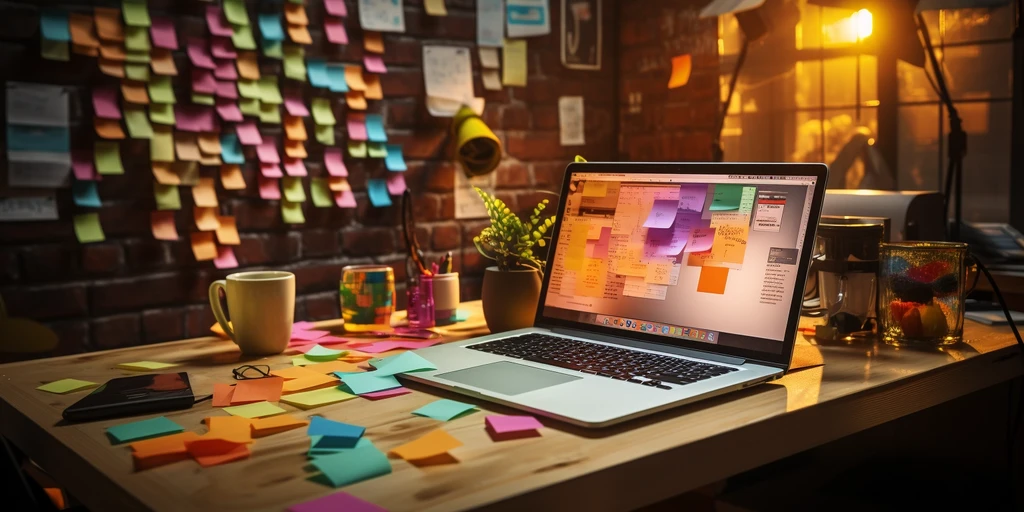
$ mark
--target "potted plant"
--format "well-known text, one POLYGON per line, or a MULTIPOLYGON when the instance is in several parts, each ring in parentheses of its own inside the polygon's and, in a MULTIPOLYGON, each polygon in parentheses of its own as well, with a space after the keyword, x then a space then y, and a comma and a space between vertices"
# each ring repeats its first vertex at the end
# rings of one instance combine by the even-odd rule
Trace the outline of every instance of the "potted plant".
POLYGON ((500 200, 479 188, 475 188, 486 206, 490 222, 473 241, 477 249, 484 257, 494 260, 495 265, 487 268, 484 277, 482 294, 484 317, 491 332, 500 332, 532 326, 540 294, 546 259, 539 254, 550 239, 555 216, 542 218, 541 214, 549 202, 546 198, 534 208, 528 222, 524 222, 500 200))

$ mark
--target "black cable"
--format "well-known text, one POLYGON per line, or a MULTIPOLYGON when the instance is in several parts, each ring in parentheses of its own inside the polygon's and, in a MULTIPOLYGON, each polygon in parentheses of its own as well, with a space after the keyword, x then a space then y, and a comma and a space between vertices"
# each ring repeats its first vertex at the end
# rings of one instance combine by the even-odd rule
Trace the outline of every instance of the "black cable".
POLYGON ((197 404, 213 398, 213 394, 198 398, 194 401, 194 404, 197 404))

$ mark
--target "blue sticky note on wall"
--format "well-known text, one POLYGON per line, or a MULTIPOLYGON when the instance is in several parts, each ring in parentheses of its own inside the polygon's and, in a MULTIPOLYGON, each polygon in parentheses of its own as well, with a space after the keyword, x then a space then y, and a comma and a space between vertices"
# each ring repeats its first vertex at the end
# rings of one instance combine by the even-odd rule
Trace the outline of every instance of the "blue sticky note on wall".
POLYGON ((7 150, 12 151, 29 151, 63 153, 70 153, 69 131, 67 127, 38 126, 17 125, 7 124, 7 150))
POLYGON ((369 114, 365 116, 365 123, 368 140, 372 142, 387 142, 387 136, 383 124, 382 116, 377 114, 369 114))
POLYGON ((284 33, 282 27, 281 19, 279 14, 264 13, 260 13, 258 19, 259 27, 262 38, 267 41, 284 41, 284 33))
POLYGON ((40 26, 42 37, 47 40, 56 41, 69 42, 71 39, 69 27, 69 18, 67 12, 52 10, 45 10, 40 15, 40 26))
POLYGON ((326 65, 324 61, 320 59, 307 59, 306 65, 309 82, 312 86, 325 89, 328 88, 329 83, 326 65))
POLYGON ((407 167, 402 152, 402 145, 388 144, 387 147, 387 155, 385 159, 385 165, 389 171, 406 171, 407 167))
POLYGON ((221 138, 222 162, 229 164, 244 164, 245 160, 239 140, 236 133, 231 132, 221 134, 221 138))
POLYGON ((375 207, 386 207, 392 204, 385 179, 370 179, 368 181, 367 188, 368 194, 371 204, 375 207))
POLYGON ((335 92, 344 93, 349 91, 347 83, 345 79, 344 71, 345 71, 344 65, 338 64, 327 64, 327 69, 328 87, 330 91, 335 92))
POLYGON ((72 191, 74 203, 78 206, 83 207, 88 207, 99 208, 102 204, 98 192, 97 183, 94 181, 81 181, 75 180, 72 185, 72 191))

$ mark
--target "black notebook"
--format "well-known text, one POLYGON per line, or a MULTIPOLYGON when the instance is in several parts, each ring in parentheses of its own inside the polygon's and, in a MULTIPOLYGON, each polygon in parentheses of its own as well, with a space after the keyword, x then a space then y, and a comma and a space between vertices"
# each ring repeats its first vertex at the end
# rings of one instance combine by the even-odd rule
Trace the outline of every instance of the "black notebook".
POLYGON ((133 415, 190 408, 196 402, 186 372, 142 375, 112 379, 95 390, 90 394, 64 410, 63 416, 66 421, 85 421, 112 417, 133 415))

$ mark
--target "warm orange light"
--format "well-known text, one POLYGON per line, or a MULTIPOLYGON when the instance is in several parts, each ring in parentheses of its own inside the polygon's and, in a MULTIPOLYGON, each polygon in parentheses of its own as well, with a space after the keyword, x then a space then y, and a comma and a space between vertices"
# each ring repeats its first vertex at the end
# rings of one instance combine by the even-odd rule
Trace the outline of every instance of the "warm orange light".
POLYGON ((862 9, 851 15, 851 20, 858 39, 864 39, 870 36, 873 31, 873 17, 870 11, 866 9, 862 9))
POLYGON ((844 44, 855 43, 867 38, 873 33, 873 17, 870 11, 865 8, 855 12, 849 16, 838 20, 823 27, 823 34, 825 43, 838 44, 844 44))

